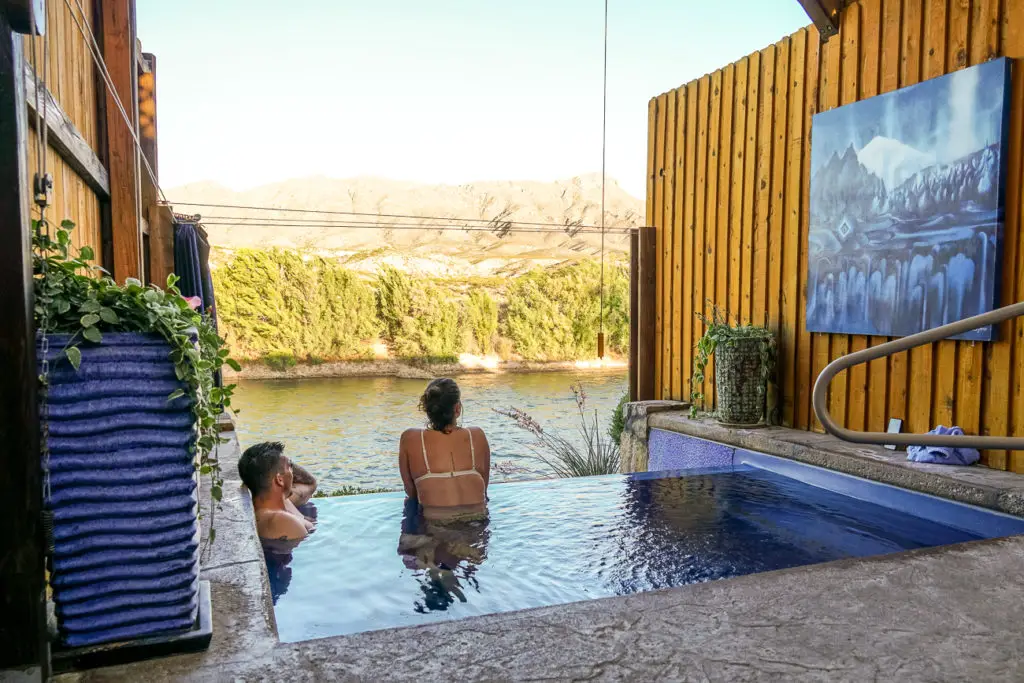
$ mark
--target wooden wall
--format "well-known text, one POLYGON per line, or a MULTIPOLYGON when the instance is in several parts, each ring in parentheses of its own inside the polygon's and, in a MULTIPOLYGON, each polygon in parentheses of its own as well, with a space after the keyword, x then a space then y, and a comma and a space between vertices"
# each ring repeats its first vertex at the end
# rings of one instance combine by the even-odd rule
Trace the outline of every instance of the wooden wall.
MULTIPOLYGON (((658 229, 658 279, 655 374, 657 395, 674 399, 689 398, 694 347, 704 328, 695 315, 713 301, 735 318, 771 326, 779 338, 780 419, 785 426, 818 430, 809 399, 815 378, 828 363, 844 354, 884 342, 887 338, 807 333, 805 323, 811 115, 1002 56, 1024 58, 1024 2, 992 0, 859 0, 843 11, 840 34, 821 45, 816 29, 809 27, 722 69, 650 100, 647 221, 658 229)), ((889 417, 904 418, 906 431, 923 432, 938 424, 958 424, 970 433, 1024 435, 1024 319, 1003 324, 994 343, 944 342, 860 366, 835 378, 829 400, 833 417, 850 428, 884 431, 889 417)), ((1002 303, 1007 305, 1024 297, 1024 249, 1019 248, 1024 142, 1024 61, 1014 63, 1006 226, 1003 253, 1002 303)), ((1024 453, 988 452, 982 457, 989 466, 1024 473, 1024 453)), ((714 399, 710 378, 703 391, 714 399)))
MULTIPOLYGON (((75 23, 67 3, 51 0, 47 5, 47 36, 34 38, 24 37, 25 62, 32 66, 34 49, 37 74, 43 75, 43 41, 48 42, 49 60, 45 75, 47 87, 71 122, 95 153, 101 157, 101 130, 98 113, 96 72, 88 43, 75 23)), ((72 238, 77 246, 91 245, 99 256, 101 252, 100 200, 89 186, 61 157, 51 146, 47 154, 47 169, 54 177, 53 198, 46 215, 53 226, 69 218, 77 224, 72 238)), ((36 132, 33 128, 29 133, 29 153, 30 177, 39 169, 36 132)), ((88 25, 95 31, 92 0, 81 0, 88 25)), ((38 208, 33 204, 32 216, 39 217, 38 208)))

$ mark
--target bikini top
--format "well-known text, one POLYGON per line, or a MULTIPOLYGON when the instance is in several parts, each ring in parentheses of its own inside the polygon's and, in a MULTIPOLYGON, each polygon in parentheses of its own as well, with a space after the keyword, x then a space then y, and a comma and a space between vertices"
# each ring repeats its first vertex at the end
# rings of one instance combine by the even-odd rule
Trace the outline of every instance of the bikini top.
POLYGON ((452 478, 460 476, 475 475, 483 479, 482 475, 475 469, 475 449, 473 443, 472 433, 467 429, 470 435, 470 444, 472 469, 444 472, 432 472, 428 461, 424 435, 425 430, 420 430, 421 448, 425 466, 427 473, 414 479, 414 484, 418 485, 420 481, 427 479, 452 478))

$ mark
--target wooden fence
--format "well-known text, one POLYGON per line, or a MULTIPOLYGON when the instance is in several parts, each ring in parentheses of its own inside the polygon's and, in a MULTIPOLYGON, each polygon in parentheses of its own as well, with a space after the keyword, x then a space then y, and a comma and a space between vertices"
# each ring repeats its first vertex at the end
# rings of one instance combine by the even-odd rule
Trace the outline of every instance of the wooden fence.
MULTIPOLYGON (((843 11, 840 34, 823 44, 811 26, 715 72, 651 100, 649 110, 647 215, 657 230, 658 269, 655 346, 656 396, 688 399, 695 346, 704 330, 696 315, 713 302, 734 318, 770 326, 779 337, 779 418, 786 427, 821 430, 811 411, 810 394, 815 379, 826 364, 842 355, 887 341, 884 337, 808 333, 805 324, 811 116, 817 113, 1000 57, 1024 58, 1024 2, 991 0, 859 0, 843 11)), ((833 416, 849 428, 884 431, 890 417, 905 419, 905 431, 924 432, 939 424, 958 424, 970 433, 1024 435, 1024 319, 1002 325, 993 343, 943 342, 855 368, 834 380, 829 400, 833 416)), ((1001 293, 1003 305, 1024 297, 1024 250, 1020 247, 1024 138, 1024 64, 1014 64, 1001 293)), ((982 455, 989 466, 1024 473, 1024 454, 992 451, 982 455)), ((710 373, 703 392, 714 399, 710 373)))

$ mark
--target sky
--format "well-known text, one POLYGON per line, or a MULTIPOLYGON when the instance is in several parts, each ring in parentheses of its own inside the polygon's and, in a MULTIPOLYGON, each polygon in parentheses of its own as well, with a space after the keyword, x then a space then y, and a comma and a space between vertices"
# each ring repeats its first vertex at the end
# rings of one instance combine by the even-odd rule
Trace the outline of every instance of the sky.
MULTIPOLYGON (((373 176, 427 183, 457 184, 486 180, 556 180, 601 171, 603 0, 314 0, 136 0, 138 33, 145 51, 156 55, 160 185, 167 189, 187 183, 213 180, 238 191, 291 178, 320 175, 338 178, 373 176)), ((642 198, 646 188, 647 107, 649 99, 764 47, 810 23, 796 0, 609 0, 607 173, 632 194, 642 198)))

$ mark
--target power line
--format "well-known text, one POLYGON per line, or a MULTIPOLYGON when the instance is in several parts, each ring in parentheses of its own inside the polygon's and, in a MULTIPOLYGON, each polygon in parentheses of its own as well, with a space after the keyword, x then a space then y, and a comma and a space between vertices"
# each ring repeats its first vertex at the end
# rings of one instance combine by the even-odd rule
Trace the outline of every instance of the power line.
MULTIPOLYGON (((207 215, 198 217, 204 224, 212 221, 235 222, 239 225, 248 225, 258 223, 321 226, 354 226, 390 227, 402 225, 412 228, 429 229, 433 227, 446 226, 456 229, 477 229, 498 232, 506 230, 515 230, 527 229, 571 236, 579 234, 598 234, 600 229, 568 229, 560 227, 547 227, 528 225, 513 225, 507 224, 483 225, 467 223, 457 219, 437 218, 418 218, 418 222, 398 221, 349 219, 273 217, 266 216, 207 215)), ((630 227, 618 227, 611 229, 619 232, 628 233, 637 229, 630 227)))
MULTIPOLYGON (((533 227, 521 227, 493 228, 482 226, 449 225, 437 224, 430 225, 416 224, 361 223, 329 222, 322 223, 312 222, 278 222, 256 219, 252 222, 244 222, 232 217, 207 217, 202 220, 203 226, 266 227, 341 228, 346 229, 432 231, 481 232, 493 234, 498 237, 511 232, 555 235, 570 239, 581 233, 570 234, 564 231, 533 227)), ((624 235, 633 232, 631 228, 615 229, 614 234, 624 235)), ((599 230, 580 231, 584 234, 599 234, 599 230)))
POLYGON ((601 260, 599 330, 602 343, 598 345, 603 347, 605 293, 604 274, 604 247, 606 187, 606 158, 607 140, 608 58, 608 14, 609 0, 604 0, 603 73, 602 136, 601 197, 601 260))
POLYGON ((585 229, 600 230, 602 226, 584 224, 573 221, 566 223, 516 221, 497 218, 490 219, 443 216, 424 216, 408 214, 392 214, 348 211, 289 208, 196 202, 183 202, 173 201, 169 203, 176 206, 199 207, 219 209, 228 209, 290 213, 308 213, 330 215, 381 218, 394 218, 424 220, 437 220, 453 222, 481 223, 498 227, 507 225, 557 228, 561 230, 570 229, 585 229))

